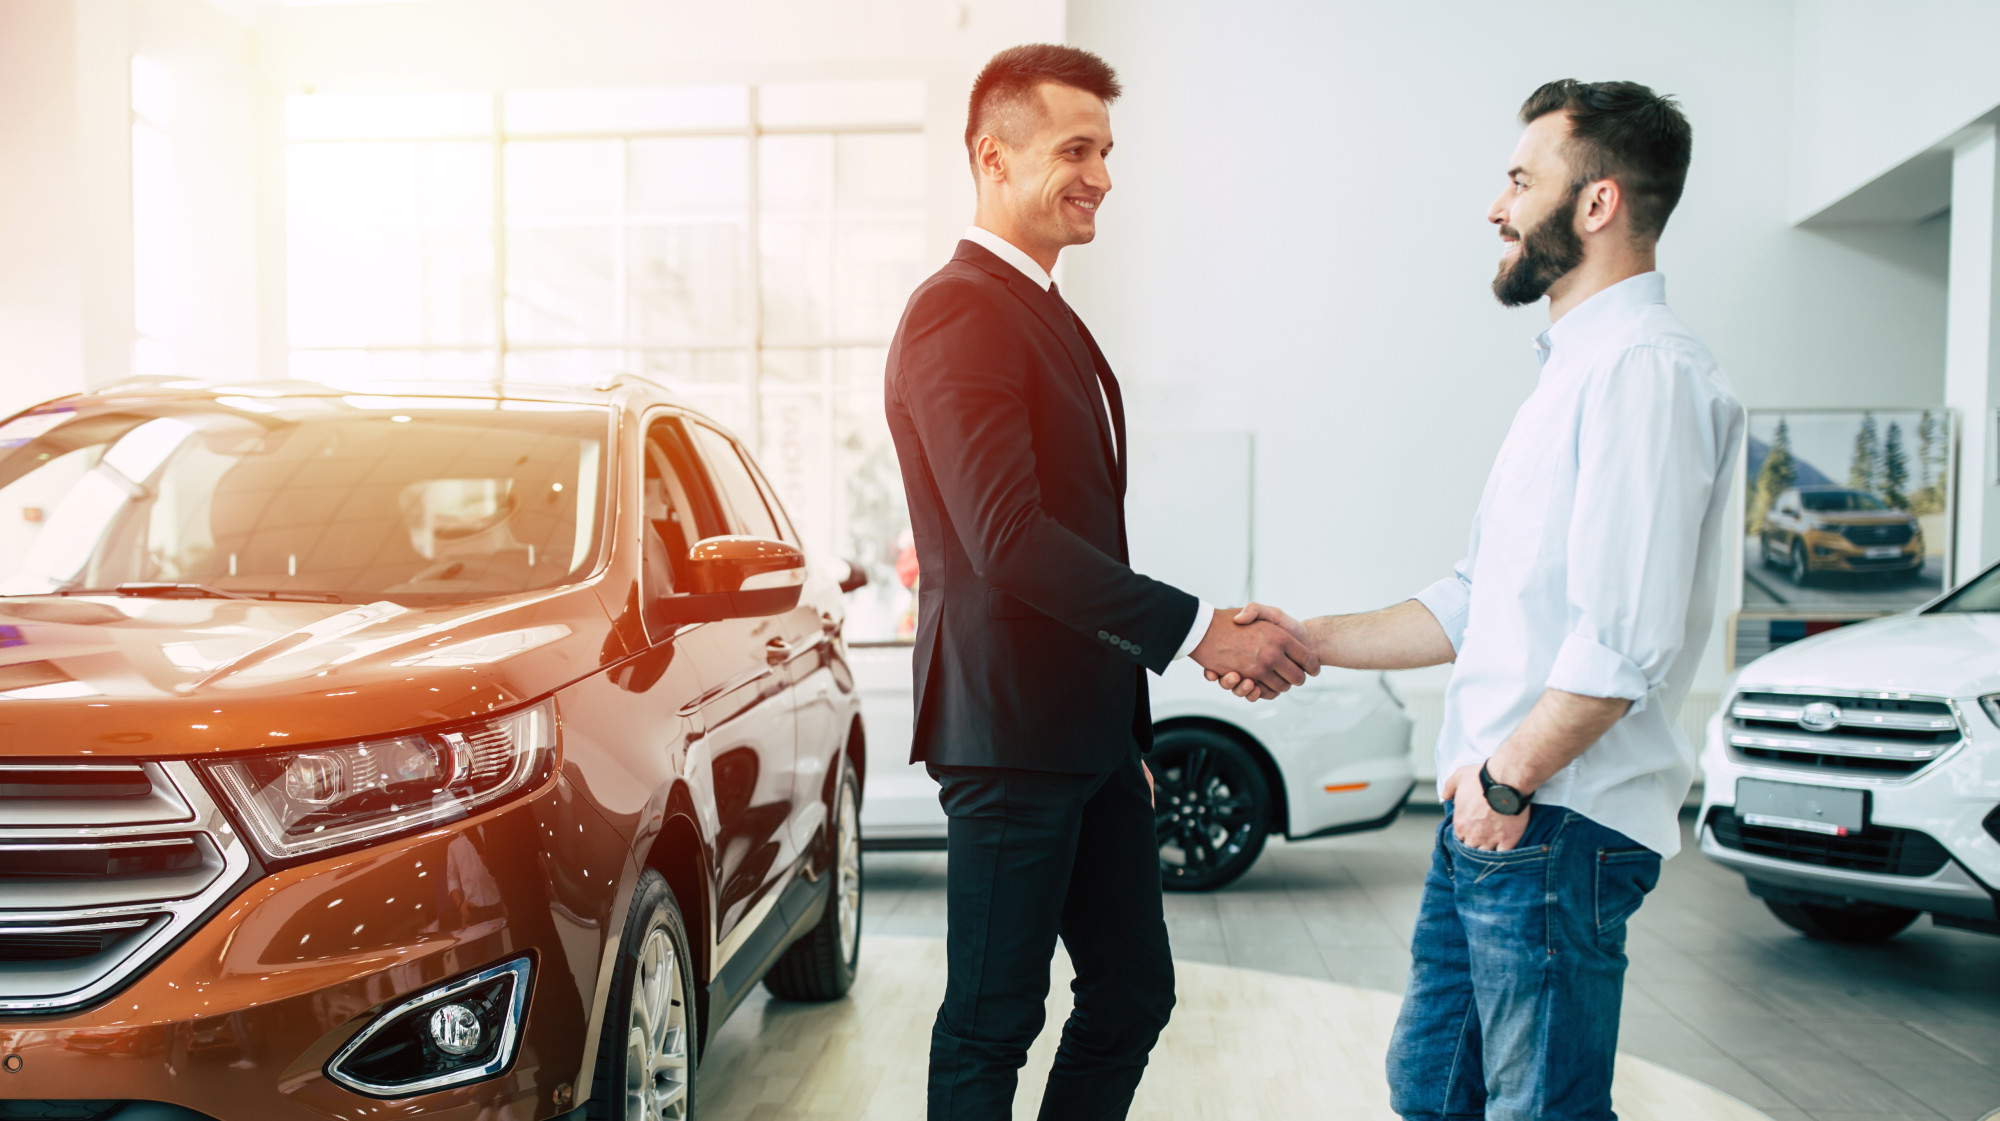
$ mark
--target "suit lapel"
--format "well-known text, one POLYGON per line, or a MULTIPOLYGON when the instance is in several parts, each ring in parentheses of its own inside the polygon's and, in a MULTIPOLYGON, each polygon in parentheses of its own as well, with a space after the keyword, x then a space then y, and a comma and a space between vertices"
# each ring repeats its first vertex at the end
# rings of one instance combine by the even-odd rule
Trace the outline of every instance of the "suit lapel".
MULTIPOLYGON (((977 244, 961 240, 956 257, 977 265, 1006 284, 1009 290, 1043 322, 1063 344, 1072 361, 1072 374, 1081 384, 1096 423, 1101 448, 1117 479, 1120 493, 1123 489, 1123 465, 1112 443, 1113 419, 1105 415, 1103 399, 1115 390, 1107 380, 1102 391, 1093 354, 1094 344, 1086 344, 1080 322, 1057 299, 1036 285, 1018 270, 977 244)), ((1123 447, 1121 438, 1116 447, 1123 447)))

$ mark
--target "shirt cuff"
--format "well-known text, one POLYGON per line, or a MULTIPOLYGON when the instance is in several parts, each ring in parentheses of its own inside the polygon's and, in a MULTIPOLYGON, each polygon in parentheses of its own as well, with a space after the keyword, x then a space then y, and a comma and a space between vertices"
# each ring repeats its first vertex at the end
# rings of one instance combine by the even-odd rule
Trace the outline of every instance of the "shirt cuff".
POLYGON ((1178 660, 1189 657, 1205 635, 1215 610, 1207 601, 1199 601, 1192 627, 1174 658, 1178 660))
POLYGON ((1636 665, 1623 655, 1587 637, 1572 633, 1566 637, 1558 652, 1546 683, 1548 687, 1583 696, 1627 699, 1633 701, 1630 712, 1642 711, 1651 686, 1636 665))
POLYGON ((1437 581, 1412 597, 1433 614, 1456 651, 1462 647, 1471 594, 1463 580, 1454 575, 1437 581))

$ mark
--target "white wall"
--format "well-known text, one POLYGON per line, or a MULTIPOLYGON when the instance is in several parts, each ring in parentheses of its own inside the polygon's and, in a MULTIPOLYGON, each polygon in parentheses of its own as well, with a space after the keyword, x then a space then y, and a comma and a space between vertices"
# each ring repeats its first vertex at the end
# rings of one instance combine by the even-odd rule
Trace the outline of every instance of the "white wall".
POLYGON ((160 61, 175 82, 175 137, 184 239, 185 367, 227 377, 250 373, 255 355, 255 274, 247 28, 204 0, 11 0, 0 6, 0 185, 0 416, 47 398, 120 378, 129 372, 133 337, 130 58, 139 53, 160 61))
POLYGON ((1797 5, 1793 96, 1795 108, 1793 185, 1789 210, 1796 220, 1810 217, 1942 141, 2000 105, 2000 67, 1995 60, 1995 45, 2000 43, 2000 5, 1987 0, 1901 0, 1893 5, 1872 0, 1812 0, 1797 5))
POLYGON ((8 170, 0 176, 0 415, 6 415, 48 394, 81 388, 83 363, 79 305, 80 262, 75 74, 77 64, 73 15, 68 0, 11 0, 0 8, 0 166, 8 170))
MULTIPOLYGON (((1945 228, 1795 230, 1788 223, 1792 7, 1781 0, 1688 0, 1667 20, 1646 6, 1599 7, 1580 20, 1573 5, 1527 0, 1504 11, 1469 3, 1198 3, 1193 0, 1071 0, 1070 41, 1102 52, 1126 80, 1126 98, 1114 107, 1114 187, 1094 246, 1070 252, 1068 291, 1129 387, 1135 426, 1158 429, 1253 428, 1257 439, 1254 592, 1299 612, 1352 611, 1397 601, 1451 569, 1495 450, 1537 375, 1529 340, 1547 324, 1544 308, 1502 310, 1489 294, 1498 241, 1484 218, 1517 137, 1516 107, 1540 82, 1559 77, 1634 79, 1680 97, 1696 133, 1692 175, 1660 251, 1671 303, 1716 352, 1747 406, 1937 406, 1942 400, 1945 228)), ((1696 690, 1721 687, 1720 626, 1696 690)), ((1405 680, 1405 690, 1434 697, 1444 677, 1435 671, 1405 680)))

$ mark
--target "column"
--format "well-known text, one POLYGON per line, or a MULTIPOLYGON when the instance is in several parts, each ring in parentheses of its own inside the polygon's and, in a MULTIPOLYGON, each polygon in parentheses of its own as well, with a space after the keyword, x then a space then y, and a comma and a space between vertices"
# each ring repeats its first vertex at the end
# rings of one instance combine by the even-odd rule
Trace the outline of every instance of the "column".
POLYGON ((1995 281, 2000 252, 1996 252, 1996 233, 2000 233, 2000 139, 1991 123, 1968 130, 1954 147, 1947 307, 1946 404, 1958 411, 1961 435, 1954 551, 1956 580, 1963 582, 2000 558, 2000 433, 2000 348, 1994 333, 2000 322, 2000 284, 1995 281))

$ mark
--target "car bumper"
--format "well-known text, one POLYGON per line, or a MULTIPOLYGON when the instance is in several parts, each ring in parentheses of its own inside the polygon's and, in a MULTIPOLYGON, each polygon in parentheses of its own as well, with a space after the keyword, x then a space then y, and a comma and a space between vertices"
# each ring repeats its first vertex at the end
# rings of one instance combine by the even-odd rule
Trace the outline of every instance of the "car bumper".
POLYGON ((1895 556, 1869 558, 1864 549, 1847 542, 1844 537, 1809 537, 1808 563, 1813 571, 1824 572, 1866 573, 1877 572, 1903 572, 1921 568, 1926 556, 1921 542, 1913 542, 1895 556))
POLYGON ((118 1099, 169 1104, 224 1121, 340 1118, 420 1112, 440 1118, 546 1118, 566 1113, 589 1085, 584 1063, 605 965, 616 885, 624 876, 625 845, 560 777, 532 796, 453 825, 353 854, 291 868, 256 879, 182 943, 109 1000, 80 1013, 0 1018, 0 1054, 19 1058, 0 1090, 8 1099, 118 1099), (485 1081, 387 1102, 348 1091, 328 1079, 322 1069, 343 1044, 386 1008, 452 978, 526 954, 536 963, 517 1056, 506 1072, 485 1081))
POLYGON ((1988 832, 1985 822, 2000 802, 2000 730, 1973 725, 1964 743, 1929 767, 1906 778, 1889 781, 1747 763, 1723 745, 1721 717, 1711 721, 1703 755, 1704 799, 1699 818, 1699 846, 1705 856, 1753 881, 1795 892, 1912 908, 1988 922, 1996 921, 1996 888, 2000 888, 2000 842, 1988 832), (1869 825, 1920 832, 1938 842, 1950 857, 1939 870, 1920 876, 1886 874, 1778 858, 1724 846, 1711 824, 1714 810, 1735 808, 1737 781, 1743 778, 1866 791, 1869 825))

